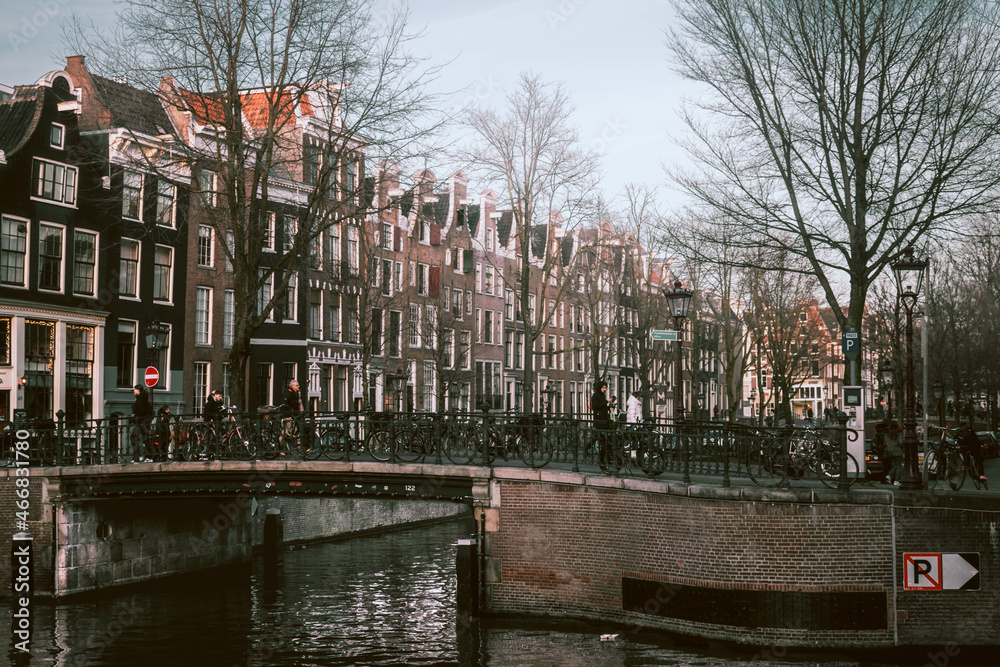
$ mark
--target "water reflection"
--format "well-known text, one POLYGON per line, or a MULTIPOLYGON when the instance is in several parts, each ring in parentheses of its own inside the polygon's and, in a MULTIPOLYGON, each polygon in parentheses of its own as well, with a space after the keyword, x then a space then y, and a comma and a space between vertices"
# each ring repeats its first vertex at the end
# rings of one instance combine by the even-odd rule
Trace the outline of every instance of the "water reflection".
MULTIPOLYGON (((617 632, 609 628, 527 628, 497 623, 456 628, 455 599, 456 541, 474 535, 472 522, 461 521, 312 546, 285 552, 281 569, 267 577, 261 563, 161 581, 130 592, 115 592, 95 599, 37 608, 31 655, 7 654, 8 664, 21 666, 114 667, 150 666, 281 667, 353 665, 459 665, 463 667, 516 667, 539 665, 550 667, 605 667, 659 665, 773 667, 786 664, 829 667, 864 664, 829 655, 798 661, 764 661, 759 653, 733 654, 711 646, 695 650, 658 638, 655 642, 622 634, 603 642, 599 632, 617 632)), ((0 641, 11 647, 10 605, 0 605, 0 641)))

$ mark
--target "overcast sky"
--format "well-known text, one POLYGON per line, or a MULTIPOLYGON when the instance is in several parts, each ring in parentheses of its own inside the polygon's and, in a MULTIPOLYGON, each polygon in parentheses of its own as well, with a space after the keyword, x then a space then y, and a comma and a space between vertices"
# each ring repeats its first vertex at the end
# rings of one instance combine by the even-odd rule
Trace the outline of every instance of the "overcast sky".
MULTIPOLYGON (((575 120, 583 141, 605 155, 603 190, 612 197, 628 182, 660 186, 667 184, 662 165, 684 160, 670 137, 682 132, 677 113, 682 83, 669 67, 663 33, 671 20, 669 4, 661 0, 463 0, 414 0, 410 3, 413 27, 423 27, 426 35, 413 47, 437 63, 448 63, 435 87, 443 91, 464 90, 456 104, 471 98, 487 105, 502 106, 505 93, 514 88, 522 70, 539 74, 547 81, 565 83, 576 108, 575 120)), ((32 83, 51 69, 61 68, 67 54, 61 43, 60 23, 74 11, 91 17, 99 25, 108 25, 113 18, 114 0, 0 0, 0 83, 11 85, 32 83)), ((664 202, 677 204, 677 197, 666 188, 664 202)))

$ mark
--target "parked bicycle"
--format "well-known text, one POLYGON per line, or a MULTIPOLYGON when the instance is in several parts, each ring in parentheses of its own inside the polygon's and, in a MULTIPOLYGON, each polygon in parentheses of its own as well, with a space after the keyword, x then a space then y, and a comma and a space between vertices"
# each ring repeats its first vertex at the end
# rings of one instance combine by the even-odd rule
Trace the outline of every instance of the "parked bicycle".
POLYGON ((980 458, 974 455, 972 448, 978 444, 965 429, 969 427, 950 427, 931 426, 942 433, 934 448, 927 452, 924 463, 923 477, 926 488, 933 489, 945 478, 953 490, 961 490, 967 475, 972 478, 975 489, 988 488, 980 458))
POLYGON ((752 480, 760 486, 770 487, 777 486, 792 477, 803 478, 808 475, 814 475, 826 486, 837 489, 841 480, 841 461, 846 457, 846 478, 848 486, 853 485, 858 479, 860 468, 854 456, 847 451, 842 458, 839 446, 829 442, 812 429, 798 429, 786 435, 761 430, 753 439, 747 462, 748 472, 752 480))

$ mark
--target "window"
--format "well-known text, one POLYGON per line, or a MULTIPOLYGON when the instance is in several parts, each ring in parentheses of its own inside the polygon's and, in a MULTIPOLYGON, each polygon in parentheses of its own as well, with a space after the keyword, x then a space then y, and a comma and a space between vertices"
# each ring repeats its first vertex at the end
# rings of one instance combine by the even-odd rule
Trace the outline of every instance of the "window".
POLYGON ((195 344, 202 345, 207 345, 211 344, 211 328, 213 293, 213 288, 198 286, 196 290, 195 323, 195 344))
POLYGON ((211 268, 214 264, 214 243, 215 235, 214 228, 210 225, 203 225, 199 225, 198 238, 198 266, 211 268))
POLYGON ((409 347, 420 347, 420 342, 421 309, 419 304, 413 303, 409 303, 409 347))
POLYGON ((53 225, 39 224, 39 267, 38 290, 62 291, 63 236, 63 228, 53 225))
POLYGON ((283 216, 283 252, 287 253, 293 248, 298 230, 298 221, 296 217, 292 216, 283 216))
POLYGON ((293 274, 289 278, 285 295, 285 307, 283 315, 283 319, 291 321, 298 321, 298 304, 297 281, 297 276, 293 274))
POLYGON ((494 312, 490 310, 484 311, 483 332, 483 342, 487 344, 493 344, 494 312))
POLYGON ((315 340, 322 340, 323 336, 323 324, 322 320, 323 308, 322 302, 323 292, 319 289, 313 289, 309 291, 308 338, 315 340))
POLYGON ((123 175, 122 202, 122 216, 126 218, 136 219, 140 219, 141 213, 141 201, 142 175, 136 171, 126 170, 123 175))
POLYGON ((66 370, 65 419, 70 424, 79 424, 92 418, 93 398, 94 328, 67 324, 66 329, 66 370))
POLYGON ((453 329, 446 329, 443 333, 443 364, 445 368, 453 368, 455 363, 455 333, 453 329))
MULTIPOLYGON (((0 365, 7 366, 11 364, 11 317, 4 317, 0 319, 0 365)), ((9 413, 3 413, 4 415, 9 413)))
POLYGON ((471 315, 472 301, 472 294, 471 290, 466 290, 465 297, 465 315, 471 315))
POLYGON ((383 312, 381 308, 373 308, 371 312, 371 353, 375 356, 381 356, 383 345, 382 333, 383 321, 383 312))
POLYGON ((224 347, 232 347, 234 340, 235 318, 235 295, 233 289, 227 289, 224 293, 224 311, 223 334, 223 343, 224 347))
POLYGON ((532 326, 534 326, 536 322, 536 316, 535 318, 536 308, 536 300, 534 294, 528 294, 528 300, 529 320, 532 326))
POLYGON ((225 361, 222 365, 222 373, 221 386, 224 404, 231 404, 229 393, 229 382, 230 378, 229 363, 225 361))
POLYGON ((31 418, 53 419, 54 387, 55 338, 55 323, 51 322, 26 319, 24 324, 25 358, 25 375, 28 381, 24 391, 26 417, 31 418))
POLYGON ((429 283, 429 266, 425 264, 417 264, 417 283, 416 285, 418 294, 424 296, 428 295, 429 283))
POLYGON ((311 269, 318 270, 322 268, 323 256, 323 240, 324 234, 321 230, 310 242, 309 255, 309 265, 311 269))
POLYGON ((416 285, 416 264, 413 260, 409 260, 409 269, 410 283, 409 283, 411 287, 416 285))
POLYGON ((433 349, 437 347, 437 307, 430 305, 425 305, 425 318, 424 327, 425 325, 424 341, 425 347, 433 349))
POLYGON ((351 276, 357 276, 360 268, 360 262, 358 238, 358 228, 350 224, 347 228, 348 257, 351 276))
POLYGON ((328 340, 334 342, 339 342, 341 335, 341 319, 340 296, 335 294, 331 298, 331 302, 329 307, 328 340))
POLYGON ((174 216, 175 210, 175 186, 165 180, 160 179, 157 184, 156 219, 157 224, 162 226, 173 227, 175 220, 174 216))
POLYGON ((419 242, 423 244, 430 244, 430 223, 422 219, 419 223, 419 242))
POLYGON ((319 147, 307 139, 303 147, 303 181, 308 184, 316 184, 320 169, 320 155, 319 147))
POLYGON ((264 225, 262 231, 262 250, 272 252, 275 250, 275 212, 266 212, 264 225))
POLYGON ((381 226, 380 245, 383 250, 393 250, 393 227, 391 224, 383 222, 381 226))
POLYGON ((199 185, 201 193, 203 205, 206 207, 214 207, 218 205, 217 196, 217 192, 218 186, 216 173, 210 170, 202 169, 199 176, 199 185))
POLYGON ((523 365, 525 346, 525 337, 523 332, 519 331, 515 333, 514 361, 513 367, 517 369, 523 369, 523 365))
POLYGON ((225 260, 225 270, 231 272, 233 271, 233 266, 231 258, 235 256, 235 242, 233 230, 226 230, 226 246, 228 250, 228 253, 225 260))
POLYGON ((154 300, 165 301, 171 301, 172 291, 172 271, 173 247, 157 245, 155 249, 154 257, 153 296, 154 300))
POLYGON ((403 288, 403 266, 402 262, 398 261, 395 264, 395 288, 397 292, 401 292, 403 288))
POLYGON ((459 289, 455 289, 452 293, 452 313, 454 318, 458 320, 462 320, 464 311, 463 306, 463 291, 459 289))
POLYGON ((137 323, 133 321, 119 320, 118 327, 117 350, 117 388, 132 388, 135 383, 134 379, 136 366, 135 352, 136 348, 136 335, 137 323))
POLYGON ((397 357, 401 356, 401 311, 394 311, 389 311, 388 351, 388 355, 392 357, 397 357))
POLYGON ((492 409, 500 409, 502 405, 501 372, 500 362, 494 361, 476 361, 476 377, 477 393, 481 402, 485 401, 492 409))
POLYGON ((514 318, 514 294, 512 290, 508 289, 505 292, 505 317, 508 321, 512 321, 514 318))
POLYGON ((460 346, 459 351, 460 363, 462 370, 467 370, 471 368, 471 331, 460 331, 460 346))
MULTIPOLYGON (((259 282, 260 286, 257 295, 257 301, 255 314, 259 315, 264 313, 270 302, 273 295, 273 274, 267 273, 266 269, 259 269, 259 282)), ((270 319, 270 312, 268 310, 267 319, 270 319)))
POLYGON ((93 296, 95 292, 96 262, 97 234, 77 229, 74 233, 73 293, 93 296))
POLYGON ((345 342, 354 344, 358 344, 360 340, 359 313, 358 312, 358 297, 354 296, 349 298, 346 305, 346 338, 345 342))
POLYGON ((52 123, 50 127, 50 147, 60 149, 64 149, 65 129, 63 125, 56 123, 52 123))
POLYGON ((356 180, 357 164, 353 161, 346 164, 344 185, 346 196, 354 198, 355 194, 356 180))
POLYGON ((27 221, 4 216, 0 220, 0 284, 20 286, 25 286, 25 262, 27 243, 27 221))
POLYGON ((436 389, 436 374, 433 360, 425 360, 423 363, 423 396, 422 400, 424 410, 430 412, 435 411, 436 389))
POLYGON ((52 202, 74 206, 76 202, 77 178, 78 168, 34 158, 34 172, 37 178, 37 186, 35 192, 35 196, 52 202))
POLYGON ((514 331, 509 329, 504 332, 504 365, 509 368, 513 368, 513 347, 514 331))
POLYGON ((258 363, 256 378, 256 396, 258 405, 272 405, 272 363, 258 363))
POLYGON ((493 294, 493 267, 489 265, 486 265, 484 271, 485 280, 484 285, 484 292, 487 294, 493 294))
POLYGON ((381 265, 381 274, 382 294, 385 296, 391 296, 393 283, 392 276, 392 268, 393 264, 391 260, 382 260, 381 265))
POLYGON ((210 362, 195 362, 194 367, 193 406, 195 414, 201 414, 204 405, 204 401, 203 397, 207 398, 210 388, 210 362))
POLYGON ((474 282, 476 293, 482 293, 482 263, 478 262, 475 265, 475 282, 474 282))

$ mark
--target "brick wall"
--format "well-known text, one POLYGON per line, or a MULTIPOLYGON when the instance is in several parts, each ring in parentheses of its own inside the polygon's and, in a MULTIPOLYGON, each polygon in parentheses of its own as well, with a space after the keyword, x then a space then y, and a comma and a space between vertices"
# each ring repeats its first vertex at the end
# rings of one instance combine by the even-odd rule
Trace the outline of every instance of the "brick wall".
POLYGON ((11 590, 11 556, 10 537, 18 532, 29 532, 32 536, 35 566, 34 577, 34 590, 40 594, 51 593, 53 577, 51 564, 52 532, 51 506, 45 502, 48 496, 46 479, 40 476, 39 469, 31 469, 29 476, 20 479, 28 479, 28 493, 28 526, 27 531, 17 523, 17 502, 22 499, 17 494, 17 476, 14 468, 0 469, 0 535, 4 536, 5 543, 0 545, 0 595, 5 596, 9 595, 11 590))
POLYGON ((495 532, 490 535, 490 572, 497 580, 488 588, 493 613, 594 619, 747 643, 813 646, 892 646, 895 642, 893 586, 898 586, 900 644, 967 643, 1000 644, 996 540, 997 512, 894 507, 891 493, 856 492, 849 503, 840 502, 838 494, 773 492, 756 489, 702 489, 647 482, 632 485, 650 490, 593 487, 580 475, 580 484, 544 482, 544 472, 538 481, 505 480, 499 484, 499 514, 495 532), (982 551, 991 574, 983 579, 982 592, 903 593, 901 566, 903 550, 982 551), (893 512, 896 516, 896 581, 893 570, 893 512))

